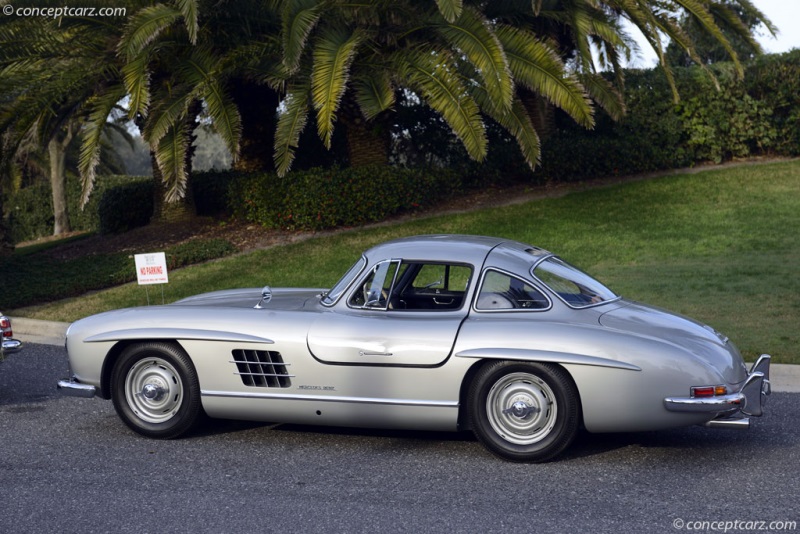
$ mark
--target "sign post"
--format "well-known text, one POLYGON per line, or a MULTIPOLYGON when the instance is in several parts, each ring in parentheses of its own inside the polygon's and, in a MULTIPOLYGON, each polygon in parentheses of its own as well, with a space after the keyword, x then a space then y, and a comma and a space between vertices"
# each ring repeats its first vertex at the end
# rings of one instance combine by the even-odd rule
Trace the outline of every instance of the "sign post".
MULTIPOLYGON (((164 284, 168 283, 168 275, 165 252, 157 252, 159 253, 138 254, 134 256, 138 283, 140 285, 145 285, 148 306, 150 305, 149 296, 149 292, 147 286, 153 284, 164 284)), ((164 302, 163 285, 161 289, 162 297, 162 305, 164 302)))

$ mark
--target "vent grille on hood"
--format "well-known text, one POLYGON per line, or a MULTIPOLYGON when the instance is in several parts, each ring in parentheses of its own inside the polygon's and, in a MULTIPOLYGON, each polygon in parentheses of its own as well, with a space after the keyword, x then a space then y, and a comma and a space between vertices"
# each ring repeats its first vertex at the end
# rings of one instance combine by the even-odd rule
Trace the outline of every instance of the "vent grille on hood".
POLYGON ((283 362, 280 352, 236 349, 232 351, 233 357, 231 363, 235 363, 238 372, 234 374, 240 375, 243 385, 253 387, 280 388, 287 388, 291 386, 291 376, 286 369, 289 364, 283 362))

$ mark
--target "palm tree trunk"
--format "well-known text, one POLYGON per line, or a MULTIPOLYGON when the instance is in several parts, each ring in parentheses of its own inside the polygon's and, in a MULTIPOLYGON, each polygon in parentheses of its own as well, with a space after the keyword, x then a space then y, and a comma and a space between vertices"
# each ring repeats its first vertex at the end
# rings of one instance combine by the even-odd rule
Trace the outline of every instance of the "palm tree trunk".
POLYGON ((187 186, 186 195, 177 201, 173 202, 166 202, 165 198, 167 190, 161 171, 156 162, 154 153, 151 151, 152 168, 154 183, 153 213, 149 224, 163 224, 188 221, 196 217, 196 210, 191 187, 187 186))
POLYGON ((520 99, 529 116, 540 139, 543 141, 555 131, 555 108, 544 97, 527 90, 520 91, 520 99))
POLYGON ((240 111, 242 127, 239 158, 233 164, 234 170, 243 172, 274 171, 273 151, 277 109, 280 102, 279 94, 267 86, 243 79, 231 80, 230 86, 232 97, 240 111))
POLYGON ((385 128, 379 117, 368 123, 363 117, 355 102, 350 101, 346 95, 341 107, 339 122, 344 128, 347 139, 347 147, 350 166, 355 167, 371 165, 389 165, 389 141, 388 128, 385 128))
POLYGON ((48 143, 48 147, 50 170, 50 181, 51 185, 54 215, 54 226, 53 235, 60 235, 71 230, 68 211, 66 193, 66 156, 67 148, 73 137, 73 132, 72 125, 68 125, 66 133, 63 139, 59 140, 57 135, 52 138, 48 143))
POLYGON ((3 198, 2 190, 0 190, 0 257, 8 256, 14 252, 14 244, 11 238, 10 230, 6 224, 3 207, 3 198))
POLYGON ((151 151, 151 158, 154 182, 154 208, 150 224, 162 224, 188 221, 196 218, 197 214, 191 181, 192 167, 192 160, 195 150, 193 144, 196 138, 194 132, 196 128, 196 119, 202 110, 202 103, 196 99, 190 106, 187 116, 187 123, 190 132, 185 162, 187 179, 184 196, 174 202, 166 202, 166 188, 161 171, 156 162, 155 154, 151 151))

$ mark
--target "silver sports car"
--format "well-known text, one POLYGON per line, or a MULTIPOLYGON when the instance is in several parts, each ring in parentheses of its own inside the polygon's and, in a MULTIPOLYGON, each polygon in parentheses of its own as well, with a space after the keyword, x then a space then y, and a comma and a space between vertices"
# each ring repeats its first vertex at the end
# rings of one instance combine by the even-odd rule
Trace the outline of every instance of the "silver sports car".
POLYGON ((733 343, 712 328, 656 308, 623 299, 591 277, 543 249, 506 239, 470 236, 436 235, 398 239, 367 250, 332 289, 249 289, 218 291, 188 298, 170 305, 117 310, 73 322, 66 335, 72 377, 57 384, 64 394, 111 399, 119 416, 134 431, 153 438, 174 438, 191 430, 206 413, 209 417, 320 425, 472 431, 491 453, 512 461, 545 461, 562 453, 582 426, 589 432, 631 432, 704 424, 716 427, 749 428, 750 416, 760 416, 769 385, 770 356, 762 355, 749 372, 733 343))

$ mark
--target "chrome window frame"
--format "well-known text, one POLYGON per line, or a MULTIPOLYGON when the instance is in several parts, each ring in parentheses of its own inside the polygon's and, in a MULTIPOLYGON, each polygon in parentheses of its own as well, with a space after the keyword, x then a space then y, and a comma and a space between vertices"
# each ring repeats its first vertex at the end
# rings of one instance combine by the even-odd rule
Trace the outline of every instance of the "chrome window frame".
MULTIPOLYGON (((474 294, 471 309, 477 313, 539 313, 546 312, 552 309, 553 305, 552 299, 548 296, 548 292, 543 290, 536 282, 529 280, 509 271, 495 267, 485 267, 482 272, 479 283, 474 294), (477 307, 477 302, 480 297, 486 276, 491 270, 516 279, 532 287, 541 293, 548 303, 547 308, 521 308, 499 309, 481 309, 477 307)), ((542 281, 536 280, 540 283, 542 281)))
POLYGON ((349 296, 346 302, 347 308, 354 310, 384 311, 388 311, 389 302, 389 298, 387 298, 385 307, 366 306, 366 302, 364 306, 354 306, 350 303, 356 291, 358 291, 362 288, 365 281, 370 275, 374 269, 383 264, 397 262, 398 266, 394 272, 389 290, 389 294, 390 296, 395 284, 403 260, 398 258, 392 258, 379 261, 374 264, 371 269, 368 270, 367 274, 361 277, 358 284, 356 284, 355 288, 350 289, 349 296))
POLYGON ((476 270, 475 266, 469 263, 463 262, 451 262, 445 261, 393 258, 376 262, 370 271, 382 263, 393 262, 399 262, 398 267, 395 271, 389 291, 389 297, 393 293, 401 267, 405 264, 415 264, 434 265, 457 266, 464 267, 469 269, 469 276, 466 287, 464 291, 464 300, 459 308, 438 310, 434 309, 388 309, 390 299, 387 299, 386 307, 384 308, 351 305, 350 301, 354 294, 363 284, 369 274, 365 275, 360 278, 360 282, 354 289, 350 289, 350 294, 346 301, 348 309, 363 311, 382 311, 392 313, 397 312, 404 313, 433 313, 460 312, 469 308, 467 296, 473 281, 473 277, 476 270))
POLYGON ((329 295, 331 290, 336 287, 339 283, 343 281, 345 276, 352 270, 356 263, 348 269, 330 290, 322 295, 320 302, 324 307, 333 307, 340 301, 343 295, 347 294, 353 284, 361 275, 368 264, 366 256, 362 254, 360 258, 361 266, 354 274, 351 279, 336 298, 329 302, 325 302, 325 298, 329 295))
POLYGON ((571 264, 554 254, 548 254, 536 261, 530 269, 530 275, 563 303, 571 309, 580 310, 596 307, 621 300, 622 297, 613 291, 604 284, 589 274, 571 264), (595 303, 591 303, 584 306, 576 306, 566 301, 559 293, 555 291, 546 283, 538 277, 535 273, 536 268, 541 264, 550 259, 555 259, 593 280, 610 292, 614 298, 595 303))

